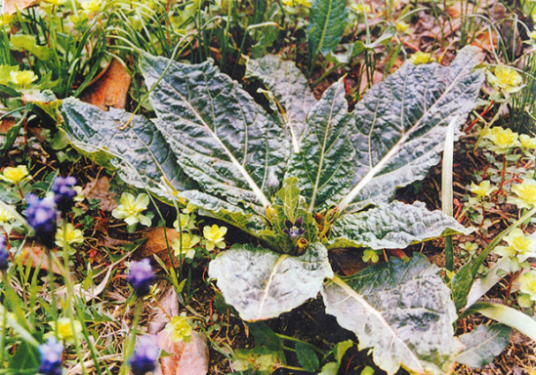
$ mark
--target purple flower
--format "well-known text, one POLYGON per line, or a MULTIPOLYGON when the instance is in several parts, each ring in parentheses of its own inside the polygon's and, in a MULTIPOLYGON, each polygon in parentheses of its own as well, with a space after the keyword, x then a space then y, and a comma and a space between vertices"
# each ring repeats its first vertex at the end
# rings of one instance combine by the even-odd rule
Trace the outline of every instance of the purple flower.
POLYGON ((5 244, 5 240, 4 236, 0 236, 0 271, 6 271, 9 265, 8 261, 9 257, 9 254, 6 248, 5 244))
POLYGON ((44 245, 50 248, 54 247, 57 211, 56 212, 54 201, 52 197, 47 197, 43 199, 40 199, 36 196, 30 193, 26 198, 28 205, 26 212, 28 222, 33 228, 37 236, 40 238, 44 245))
POLYGON ((143 296, 149 293, 150 285, 153 281, 155 277, 152 267, 150 263, 149 259, 145 258, 138 262, 134 261, 131 262, 130 269, 127 280, 136 292, 138 296, 143 296))
POLYGON ((303 219, 300 217, 296 219, 295 223, 292 223, 290 220, 286 219, 285 222, 286 229, 282 231, 289 236, 293 240, 301 236, 305 233, 305 228, 302 228, 303 223, 303 219))
POLYGON ((62 371, 61 367, 62 361, 62 356, 64 348, 62 344, 58 343, 55 338, 49 338, 47 343, 43 344, 38 347, 41 357, 41 361, 40 366, 38 372, 47 375, 61 375, 62 371))
POLYGON ((75 177, 69 176, 64 178, 60 176, 58 176, 53 180, 52 191, 54 194, 54 199, 58 209, 64 215, 70 211, 74 204, 74 199, 77 194, 76 190, 74 188, 76 181, 75 177))
POLYGON ((132 356, 130 357, 129 362, 133 375, 143 375, 156 369, 156 364, 160 352, 157 344, 157 340, 155 336, 142 336, 138 338, 135 350, 132 356))

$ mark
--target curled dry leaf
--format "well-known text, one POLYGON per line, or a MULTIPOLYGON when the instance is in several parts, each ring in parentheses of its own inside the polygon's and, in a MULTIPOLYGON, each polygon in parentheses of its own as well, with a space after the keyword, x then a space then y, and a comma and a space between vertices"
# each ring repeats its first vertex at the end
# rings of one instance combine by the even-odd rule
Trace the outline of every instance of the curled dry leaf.
POLYGON ((206 340, 196 332, 193 332, 189 343, 182 342, 172 342, 170 335, 167 331, 163 330, 158 335, 159 347, 171 355, 160 359, 160 368, 154 374, 171 375, 205 375, 208 371, 209 355, 206 340))
POLYGON ((88 199, 96 199, 100 200, 100 210, 112 212, 118 205, 114 198, 115 198, 116 194, 110 191, 110 179, 106 176, 102 176, 92 181, 83 187, 82 194, 88 199))
MULTIPOLYGON (((174 240, 180 238, 180 233, 174 229, 166 228, 164 234, 164 228, 160 227, 156 228, 151 228, 144 232, 144 236, 147 240, 140 250, 140 256, 145 257, 151 257, 154 253, 161 259, 162 259, 167 266, 171 266, 171 262, 169 258, 168 247, 169 246, 172 253, 171 245, 174 240)), ((174 259, 175 266, 178 266, 178 260, 174 259)))
POLYGON ((121 63, 115 59, 113 59, 102 75, 91 84, 84 92, 82 96, 82 100, 93 105, 97 106, 101 109, 107 111, 109 107, 124 109, 125 108, 128 91, 131 82, 131 78, 129 73, 121 63))

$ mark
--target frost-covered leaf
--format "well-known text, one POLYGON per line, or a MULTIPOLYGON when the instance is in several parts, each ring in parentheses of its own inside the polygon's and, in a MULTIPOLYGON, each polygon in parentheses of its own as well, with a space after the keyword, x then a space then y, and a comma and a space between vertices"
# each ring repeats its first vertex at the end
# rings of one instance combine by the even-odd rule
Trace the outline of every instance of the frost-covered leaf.
POLYGON ((477 327, 472 331, 459 337, 465 348, 462 352, 457 355, 456 361, 474 368, 480 368, 488 364, 493 361, 495 357, 501 354, 508 344, 511 336, 511 328, 502 324, 495 324, 490 326, 481 325, 477 327))
POLYGON ((282 134, 281 128, 251 97, 239 84, 220 72, 211 60, 201 64, 193 65, 174 62, 162 57, 155 57, 143 54, 140 65, 147 85, 151 89, 150 101, 159 118, 154 123, 170 145, 184 171, 201 186, 206 193, 225 198, 229 203, 236 204, 244 202, 264 208, 271 203, 266 197, 267 189, 265 183, 271 173, 281 180, 289 153, 288 144, 282 134))
POLYGON ((178 199, 169 193, 169 189, 162 185, 162 178, 166 179, 173 188, 178 191, 195 188, 196 184, 186 176, 177 163, 176 157, 171 151, 165 139, 158 131, 152 122, 142 116, 134 116, 130 125, 122 130, 123 125, 130 119, 131 114, 123 110, 111 108, 108 112, 103 111, 97 107, 69 97, 63 101, 61 111, 63 122, 60 127, 65 133, 72 145, 82 154, 103 166, 117 168, 119 177, 127 183, 140 189, 149 189, 152 193, 169 201, 178 199))
POLYGON ((328 248, 368 247, 376 250, 404 248, 412 244, 429 240, 445 235, 452 234, 457 232, 467 234, 471 233, 471 229, 466 228, 451 217, 438 210, 434 211, 427 210, 423 202, 416 202, 411 205, 396 201, 389 204, 383 203, 372 209, 354 214, 344 214, 333 224, 328 248))
POLYGON ((307 80, 300 70, 298 69, 293 61, 284 61, 278 56, 272 55, 268 55, 259 59, 252 59, 248 60, 246 73, 246 79, 256 79, 262 82, 268 90, 268 98, 271 102, 273 111, 282 111, 282 122, 286 125, 292 140, 295 152, 298 152, 300 148, 300 141, 305 128, 307 115, 317 102, 308 84, 307 80))
POLYGON ((322 287, 324 278, 333 276, 327 255, 327 250, 320 242, 309 245, 305 254, 299 257, 279 254, 266 249, 249 245, 235 245, 230 249, 219 254, 209 265, 209 277, 217 279, 217 285, 221 291, 227 303, 233 306, 244 320, 251 321, 274 318, 299 306, 310 298, 315 298, 322 287))
POLYGON ((302 141, 302 148, 300 152, 293 155, 290 162, 288 175, 298 177, 301 193, 309 204, 309 211, 325 209, 339 201, 350 190, 353 177, 352 164, 354 152, 348 138, 352 120, 348 113, 343 81, 339 81, 326 90, 322 98, 311 111, 307 123, 307 128, 302 141))
POLYGON ((453 324, 457 318, 455 307, 451 299, 450 292, 438 274, 438 268, 432 264, 423 255, 417 254, 407 262, 393 256, 388 263, 369 267, 353 276, 343 278, 337 277, 326 282, 322 293, 328 314, 334 315, 341 326, 354 332, 358 336, 360 350, 372 347, 374 362, 389 374, 394 374, 401 366, 420 375, 427 371, 432 374, 441 374, 446 371, 460 347, 460 343, 454 336, 453 324))
POLYGON ((342 211, 354 202, 350 209, 354 211, 369 204, 391 199, 397 187, 404 186, 425 177, 430 167, 438 163, 443 148, 448 125, 453 118, 457 118, 455 126, 457 135, 468 114, 474 107, 484 76, 481 69, 474 69, 480 60, 477 48, 467 47, 459 52, 457 57, 450 67, 444 67, 436 63, 415 66, 410 62, 406 62, 401 68, 388 78, 372 87, 358 104, 352 114, 355 120, 355 128, 350 131, 350 140, 355 150, 353 190, 339 203, 342 211))
POLYGON ((321 53, 325 55, 334 50, 339 43, 344 31, 346 25, 347 13, 346 6, 348 1, 344 0, 313 0, 310 11, 308 31, 310 51, 313 57, 321 53))

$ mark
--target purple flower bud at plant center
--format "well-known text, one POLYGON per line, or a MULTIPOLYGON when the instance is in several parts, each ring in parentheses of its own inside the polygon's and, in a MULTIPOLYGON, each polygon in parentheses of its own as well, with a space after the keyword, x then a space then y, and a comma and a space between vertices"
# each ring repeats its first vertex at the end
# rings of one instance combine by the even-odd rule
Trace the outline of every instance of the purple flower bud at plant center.
POLYGON ((70 176, 64 178, 58 175, 54 180, 52 187, 52 191, 54 194, 54 199, 58 209, 64 215, 70 211, 74 204, 74 198, 76 197, 77 193, 75 189, 76 180, 74 177, 70 176))
POLYGON ((9 264, 8 262, 9 258, 9 254, 6 248, 5 244, 5 240, 4 236, 0 236, 0 271, 4 271, 8 269, 9 264))
POLYGON ((41 357, 41 361, 40 366, 38 372, 45 375, 61 375, 62 371, 61 367, 62 361, 62 356, 64 348, 62 344, 58 343, 55 338, 50 338, 47 343, 43 344, 38 347, 41 357))
POLYGON ((143 296, 149 293, 151 283, 152 283, 155 277, 150 261, 146 258, 138 262, 134 261, 131 262, 130 269, 127 280, 136 292, 138 296, 143 296))
POLYGON ((305 233, 305 228, 301 228, 303 224, 303 218, 299 217, 300 218, 297 218, 294 224, 289 220, 287 219, 286 218, 285 223, 286 228, 282 231, 289 236, 293 240, 301 236, 305 233))
POLYGON ((129 362, 133 375, 142 375, 155 370, 160 351, 157 344, 157 340, 155 336, 142 336, 138 338, 134 353, 131 357, 129 362))
POLYGON ((47 197, 43 199, 40 199, 36 196, 30 193, 26 198, 28 205, 26 212, 27 219, 29 224, 34 230, 37 236, 40 238, 44 245, 50 248, 54 247, 56 227, 56 221, 57 213, 54 202, 52 197, 47 197))

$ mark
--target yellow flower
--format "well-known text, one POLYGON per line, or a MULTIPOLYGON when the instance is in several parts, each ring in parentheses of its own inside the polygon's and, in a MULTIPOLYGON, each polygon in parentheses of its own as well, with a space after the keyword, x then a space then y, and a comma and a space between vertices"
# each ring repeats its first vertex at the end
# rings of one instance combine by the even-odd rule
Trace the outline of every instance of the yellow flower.
POLYGON ((523 262, 530 257, 536 256, 536 242, 531 236, 527 236, 521 229, 516 228, 508 235, 503 239, 507 242, 509 246, 499 246, 495 249, 495 253, 503 257, 508 257, 512 258, 515 257, 520 261, 518 262, 523 262))
POLYGON ((188 203, 184 209, 181 211, 186 214, 194 213, 197 207, 190 203, 188 203))
POLYGON ((530 297, 532 301, 536 301, 536 271, 529 271, 520 276, 519 281, 519 290, 523 293, 530 295, 530 297))
POLYGON ((76 196, 74 197, 74 201, 77 202, 82 202, 85 200, 85 196, 83 195, 82 190, 83 190, 81 186, 75 186, 74 189, 76 192, 76 196))
POLYGON ((429 63, 435 61, 435 60, 430 53, 426 53, 419 51, 418 51, 410 57, 410 59, 413 63, 413 64, 417 65, 429 63))
POLYGON ((532 39, 536 39, 536 30, 534 31, 532 31, 530 35, 531 40, 532 39))
POLYGON ((14 17, 14 15, 8 14, 4 14, 0 15, 0 27, 8 25, 13 21, 14 17))
MULTIPOLYGON (((83 233, 80 229, 75 229, 74 225, 68 223, 65 229, 63 225, 59 227, 56 233, 55 240, 56 245, 65 249, 73 245, 79 245, 83 243, 84 239, 83 233)), ((67 251, 70 253, 72 251, 67 251)))
POLYGON ((56 6, 64 4, 66 0, 44 0, 48 3, 56 6))
MULTIPOLYGON (((351 9, 359 15, 364 15, 365 13, 367 14, 371 12, 371 8, 370 5, 366 4, 356 3, 351 3, 350 6, 351 9)), ((356 0, 358 1, 360 0, 356 0)))
POLYGON ((15 219, 15 216, 14 216, 7 210, 1 207, 0 208, 0 224, 4 225, 11 221, 15 219))
POLYGON ((188 233, 182 233, 180 237, 172 241, 172 247, 174 250, 175 256, 180 257, 181 252, 187 258, 192 259, 195 255, 195 251, 194 247, 200 242, 200 237, 196 235, 192 235, 188 233), (180 247, 182 243, 182 248, 180 247))
POLYGON ((227 227, 219 227, 215 223, 212 227, 208 226, 204 226, 203 234, 205 238, 202 242, 206 249, 210 251, 217 247, 221 249, 225 248, 224 237, 227 232, 227 227))
POLYGON ((490 181, 486 180, 481 182, 477 185, 475 183, 471 183, 470 191, 474 194, 476 194, 479 198, 483 198, 489 196, 491 192, 492 192, 498 189, 495 187, 491 187, 491 185, 490 181))
POLYGON ((519 136, 519 138, 521 145, 524 149, 536 149, 536 138, 532 138, 529 136, 525 134, 523 134, 519 136))
POLYGON ((493 151, 499 154, 503 154, 507 152, 514 147, 520 147, 520 142, 518 141, 519 135, 510 129, 505 129, 501 127, 494 127, 486 132, 485 138, 489 139, 493 144, 489 148, 493 151))
POLYGON ((536 181, 532 179, 525 179, 522 183, 512 186, 512 191, 517 197, 508 196, 507 202, 517 205, 518 208, 530 208, 536 205, 536 181))
POLYGON ((310 0, 282 0, 282 4, 285 6, 290 7, 300 5, 305 7, 309 7, 312 5, 312 1, 310 0))
POLYGON ((170 333, 173 342, 178 342, 183 341, 187 343, 190 341, 192 333, 192 328, 188 322, 188 318, 179 316, 174 316, 169 323, 165 327, 166 332, 170 333))
POLYGON ((12 71, 10 74, 10 80, 12 83, 23 87, 28 85, 35 81, 38 78, 33 71, 27 70, 25 71, 12 71))
POLYGON ((5 168, 2 175, 0 175, 0 180, 1 180, 12 183, 12 184, 17 185, 26 178, 27 178, 29 174, 28 173, 27 167, 23 165, 20 165, 16 167, 9 167, 5 168))
POLYGON ((120 199, 120 204, 117 208, 112 211, 112 216, 118 219, 123 219, 130 226, 140 223, 146 226, 151 226, 151 221, 148 217, 141 214, 141 212, 147 209, 149 202, 149 198, 147 194, 143 193, 139 195, 135 198, 132 194, 128 193, 123 193, 120 199))
POLYGON ((77 320, 71 321, 68 317, 58 318, 57 324, 56 328, 56 322, 50 322, 48 323, 51 327, 53 331, 46 334, 45 337, 54 337, 54 333, 55 331, 59 340, 64 340, 68 342, 74 341, 74 336, 80 334, 82 331, 82 326, 80 321, 77 320), (74 325, 74 333, 73 330, 73 326, 74 325), (70 324, 73 322, 74 324, 70 324))
POLYGON ((507 93, 513 93, 517 92, 523 88, 521 75, 514 69, 510 67, 502 65, 500 65, 494 68, 494 75, 490 70, 486 70, 488 82, 495 88, 503 91, 507 93))
POLYGON ((191 215, 185 214, 179 214, 179 216, 175 222, 173 224, 176 230, 181 231, 188 231, 192 230, 196 228, 195 224, 195 215, 189 216, 191 215))
POLYGON ((403 21, 400 21, 395 23, 396 30, 403 33, 407 32, 407 31, 409 28, 409 24, 403 21))
POLYGON ((86 11, 90 13, 96 13, 100 11, 102 7, 103 3, 103 0, 85 0, 87 1, 82 1, 80 4, 82 8, 86 11))

